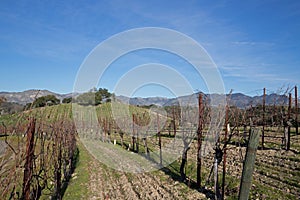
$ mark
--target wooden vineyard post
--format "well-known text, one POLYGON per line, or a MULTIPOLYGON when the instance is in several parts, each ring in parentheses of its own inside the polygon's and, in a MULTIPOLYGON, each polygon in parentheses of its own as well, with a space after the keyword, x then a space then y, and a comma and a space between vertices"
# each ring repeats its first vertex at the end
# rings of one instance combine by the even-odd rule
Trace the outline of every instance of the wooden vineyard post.
POLYGON ((259 141, 260 129, 254 128, 252 128, 249 136, 249 140, 246 152, 246 156, 243 165, 242 177, 241 180, 239 194, 239 200, 247 200, 249 199, 249 195, 252 183, 252 175, 254 170, 256 153, 257 148, 259 141))
MULTIPOLYGON (((136 152, 139 153, 139 126, 137 126, 136 131, 136 152)), ((140 118, 135 117, 137 118, 135 119, 138 125, 138 121, 140 121, 140 118)))
POLYGON ((30 185, 33 173, 33 169, 34 153, 34 142, 35 124, 36 120, 33 118, 31 118, 29 124, 29 126, 26 133, 27 134, 26 151, 26 159, 24 167, 23 185, 22 190, 22 199, 26 200, 30 200, 30 185))
POLYGON ((247 126, 245 123, 243 126, 243 137, 244 143, 246 141, 247 137, 247 126))
POLYGON ((298 94, 297 90, 297 86, 295 86, 295 120, 296 124, 295 122, 296 135, 298 135, 298 96, 297 92, 298 94))
POLYGON ((112 132, 113 134, 112 129, 112 123, 109 119, 108 121, 108 133, 109 143, 113 142, 112 141, 112 132))
POLYGON ((105 138, 105 142, 108 142, 108 128, 109 130, 108 123, 108 118, 105 118, 105 124, 104 125, 105 129, 104 127, 105 138))
POLYGON ((176 136, 176 126, 175 113, 175 107, 173 107, 173 121, 174 135, 174 139, 176 136))
POLYGON ((102 141, 105 142, 106 142, 106 118, 103 118, 102 121, 103 126, 102 124, 103 127, 102 136, 102 141))
POLYGON ((144 136, 146 137, 142 139, 144 143, 145 151, 145 153, 147 157, 148 159, 150 155, 150 153, 147 142, 147 136, 144 136))
POLYGON ((157 132, 159 139, 159 143, 160 157, 160 164, 162 167, 162 155, 161 140, 161 135, 159 123, 160 122, 159 119, 159 115, 157 112, 157 132))
POLYGON ((202 94, 199 94, 198 102, 199 110, 198 124, 197 137, 198 144, 197 153, 197 187, 201 187, 201 152, 202 140, 202 136, 203 118, 203 107, 202 98, 202 94))
MULTIPOLYGON (((226 160, 227 154, 226 150, 227 152, 226 146, 224 146, 223 153, 223 165, 222 182, 222 199, 226 198, 225 197, 225 185, 226 169, 226 160)), ((227 137, 228 133, 230 130, 230 128, 228 122, 228 116, 229 112, 228 103, 226 105, 225 123, 225 129, 224 144, 228 143, 227 142, 227 137)))
POLYGON ((133 123, 132 126, 132 151, 135 151, 135 116, 133 113, 132 118, 133 123))
POLYGON ((262 149, 264 149, 264 140, 265 126, 265 111, 266 97, 266 88, 264 88, 263 91, 263 113, 262 126, 263 124, 262 131, 262 149))
POLYGON ((214 183, 215 199, 218 200, 220 199, 220 197, 219 183, 218 176, 218 159, 215 158, 214 163, 214 167, 213 165, 214 169, 214 183))
POLYGON ((286 150, 290 150, 290 136, 291 126, 290 122, 291 116, 291 112, 292 96, 290 92, 289 94, 289 98, 288 113, 287 126, 288 126, 287 141, 287 146, 286 150))

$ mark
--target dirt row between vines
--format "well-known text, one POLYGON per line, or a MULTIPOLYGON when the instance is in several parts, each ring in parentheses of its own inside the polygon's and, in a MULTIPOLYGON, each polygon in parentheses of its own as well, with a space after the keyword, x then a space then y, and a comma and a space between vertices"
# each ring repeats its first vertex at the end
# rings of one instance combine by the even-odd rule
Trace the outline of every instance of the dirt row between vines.
POLYGON ((206 199, 206 195, 199 192, 199 191, 188 188, 184 183, 181 183, 172 179, 162 171, 158 171, 150 173, 146 173, 136 174, 126 173, 114 170, 105 166, 95 159, 89 163, 90 179, 88 186, 90 193, 88 199, 94 200, 99 199, 206 199))

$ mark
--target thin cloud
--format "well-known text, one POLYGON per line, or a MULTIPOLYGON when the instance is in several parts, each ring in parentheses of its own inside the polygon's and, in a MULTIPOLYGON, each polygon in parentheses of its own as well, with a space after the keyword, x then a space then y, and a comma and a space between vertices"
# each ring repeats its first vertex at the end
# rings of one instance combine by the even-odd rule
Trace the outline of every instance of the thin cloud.
POLYGON ((245 45, 246 46, 271 46, 275 45, 275 43, 269 42, 262 42, 246 41, 233 41, 235 42, 231 42, 231 44, 241 46, 245 45))

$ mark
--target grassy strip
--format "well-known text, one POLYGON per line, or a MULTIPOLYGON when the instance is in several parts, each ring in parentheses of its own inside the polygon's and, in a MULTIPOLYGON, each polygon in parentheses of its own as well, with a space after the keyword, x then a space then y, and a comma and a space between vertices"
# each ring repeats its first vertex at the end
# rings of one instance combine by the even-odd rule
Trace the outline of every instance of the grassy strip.
POLYGON ((89 172, 88 167, 90 162, 93 158, 85 148, 82 143, 78 141, 77 144, 79 151, 79 159, 76 166, 75 171, 73 175, 65 192, 63 199, 66 200, 83 199, 87 199, 88 195, 88 188, 87 184, 89 180, 89 172))

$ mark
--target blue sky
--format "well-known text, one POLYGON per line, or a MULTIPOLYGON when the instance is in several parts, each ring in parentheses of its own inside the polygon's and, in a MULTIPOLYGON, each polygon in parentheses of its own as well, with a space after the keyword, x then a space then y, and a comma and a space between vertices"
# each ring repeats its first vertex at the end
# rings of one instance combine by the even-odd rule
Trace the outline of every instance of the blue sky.
MULTIPOLYGON (((253 96, 265 86, 270 91, 274 91, 283 86, 289 86, 299 85, 300 65, 300 1, 255 0, 251 1, 140 1, 103 0, 99 1, 14 1, 2 0, 0 4, 0 65, 1 69, 0 86, 0 91, 22 91, 28 89, 46 89, 60 93, 71 93, 79 69, 86 56, 100 43, 113 35, 132 28, 151 27, 159 27, 173 29, 187 35, 195 40, 204 47, 216 64, 221 73, 226 91, 242 92, 253 96)), ((191 67, 181 59, 171 54, 146 50, 141 52, 132 53, 125 58, 120 58, 107 72, 97 87, 105 87, 112 91, 117 80, 125 73, 138 65, 155 62, 171 65, 188 79, 195 90, 201 90, 206 91, 205 84, 196 78, 191 67)), ((151 87, 147 86, 136 92, 135 96, 171 96, 168 90, 155 86, 151 87)))

